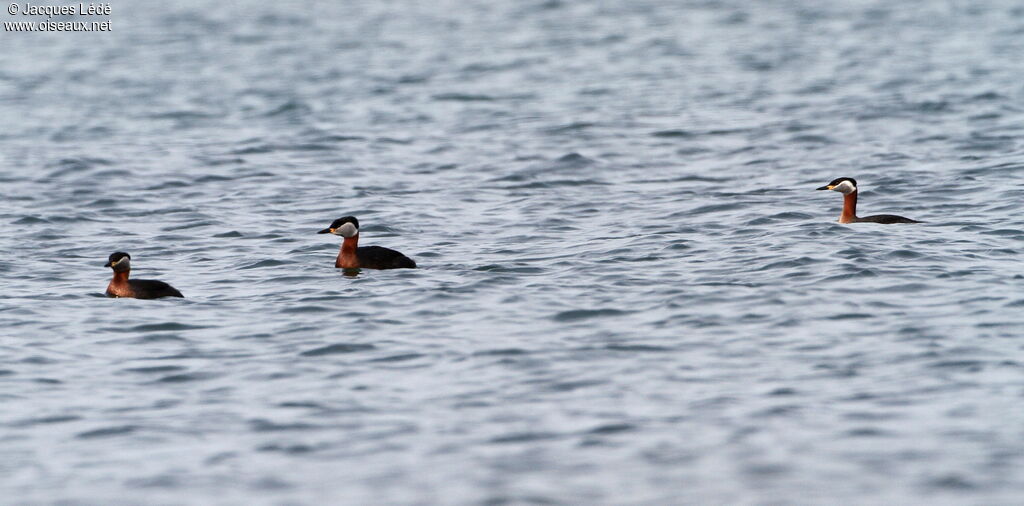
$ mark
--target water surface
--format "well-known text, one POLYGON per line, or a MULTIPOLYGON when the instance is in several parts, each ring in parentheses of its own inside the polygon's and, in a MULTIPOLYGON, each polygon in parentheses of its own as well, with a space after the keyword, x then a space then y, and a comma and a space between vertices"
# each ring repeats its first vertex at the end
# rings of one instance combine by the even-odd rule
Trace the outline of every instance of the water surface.
POLYGON ((112 33, 3 33, 0 64, 0 407, 0 491, 18 503, 464 504, 1016 504, 1024 492, 1024 319, 1022 99, 1024 11, 1013 2, 940 3, 683 1, 543 2, 113 3, 112 33), (367 271, 348 278, 332 266, 340 239, 315 232, 348 213, 360 218, 362 242, 396 248, 418 261, 418 270, 367 271), (105 299, 107 254, 130 251, 135 277, 164 279, 185 293, 186 300, 105 299), (838 225, 842 196, 813 189, 843 175, 861 182, 860 214, 897 213, 928 222, 918 226, 838 225))

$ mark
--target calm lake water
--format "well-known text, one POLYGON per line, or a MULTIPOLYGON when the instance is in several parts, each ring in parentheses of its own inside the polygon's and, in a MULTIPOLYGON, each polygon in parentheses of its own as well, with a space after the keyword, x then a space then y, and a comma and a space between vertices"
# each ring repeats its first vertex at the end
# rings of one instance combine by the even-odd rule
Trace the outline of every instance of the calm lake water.
POLYGON ((0 33, 0 502, 19 504, 1020 504, 1024 493, 1024 214, 1024 9, 1018 2, 612 1, 525 1, 113 2, 110 33, 0 33), (349 213, 362 221, 361 244, 393 247, 415 259, 421 268, 345 275, 332 267, 340 239, 315 232, 349 213), (133 276, 169 281, 188 298, 156 301, 106 298, 106 257, 119 249, 133 254, 133 276), (928 222, 921 225, 838 225, 842 196, 813 189, 843 175, 858 178, 861 214, 896 213, 928 222))

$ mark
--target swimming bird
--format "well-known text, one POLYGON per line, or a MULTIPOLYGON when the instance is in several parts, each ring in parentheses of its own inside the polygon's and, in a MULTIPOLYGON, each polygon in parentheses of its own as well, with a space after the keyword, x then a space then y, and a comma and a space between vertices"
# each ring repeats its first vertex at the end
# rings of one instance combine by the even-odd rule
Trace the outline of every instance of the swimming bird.
POLYGON ((416 268, 416 262, 399 252, 391 249, 378 246, 368 246, 358 247, 359 233, 359 221, 353 216, 347 216, 335 220, 329 227, 318 232, 320 234, 328 233, 340 236, 344 239, 335 263, 335 267, 348 269, 359 268, 382 269, 409 268, 416 268))
POLYGON ((856 181, 853 178, 843 177, 834 180, 827 185, 817 188, 817 190, 830 190, 839 192, 844 194, 844 206, 838 222, 844 224, 848 223, 869 222, 884 224, 907 223, 922 223, 919 221, 895 215, 885 214, 860 217, 856 216, 856 210, 858 190, 856 181))
POLYGON ((139 279, 129 279, 130 265, 130 254, 123 252, 115 252, 109 256, 108 261, 104 266, 112 268, 114 273, 113 277, 106 290, 106 294, 111 297, 118 297, 144 299, 151 299, 163 297, 184 297, 179 291, 163 281, 139 279))

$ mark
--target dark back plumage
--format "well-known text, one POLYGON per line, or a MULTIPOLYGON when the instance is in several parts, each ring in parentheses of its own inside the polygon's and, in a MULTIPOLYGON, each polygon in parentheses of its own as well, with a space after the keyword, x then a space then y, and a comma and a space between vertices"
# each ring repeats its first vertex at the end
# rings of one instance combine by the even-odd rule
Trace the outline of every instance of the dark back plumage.
POLYGON ((410 258, 395 250, 379 246, 366 246, 362 247, 358 247, 356 252, 359 262, 361 268, 382 269, 409 268, 417 268, 416 263, 410 258))
POLYGON ((896 215, 882 214, 880 215, 875 215, 859 218, 854 221, 859 222, 870 222, 882 224, 914 223, 922 223, 919 221, 896 215))
POLYGON ((128 283, 134 293, 134 298, 143 299, 151 299, 165 297, 184 297, 181 292, 165 282, 157 280, 135 279, 129 279, 128 283))

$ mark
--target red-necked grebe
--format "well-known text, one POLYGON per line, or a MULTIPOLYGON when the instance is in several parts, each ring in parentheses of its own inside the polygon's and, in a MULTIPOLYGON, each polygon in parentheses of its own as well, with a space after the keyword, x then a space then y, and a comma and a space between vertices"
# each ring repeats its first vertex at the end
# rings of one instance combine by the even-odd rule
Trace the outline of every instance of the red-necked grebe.
POLYGON ((832 190, 844 194, 844 206, 838 222, 844 224, 849 223, 868 222, 884 224, 907 223, 921 223, 919 221, 895 215, 886 214, 863 217, 857 217, 856 212, 858 190, 856 181, 853 178, 843 177, 834 180, 827 185, 817 188, 817 190, 832 190))
POLYGON ((109 256, 108 262, 103 266, 112 268, 114 272, 113 278, 106 289, 106 294, 111 297, 119 297, 143 299, 151 299, 163 297, 184 297, 181 292, 164 282, 156 280, 129 279, 130 265, 130 254, 123 252, 115 252, 109 256))
POLYGON ((370 246, 358 247, 359 231, 359 222, 354 216, 347 216, 335 220, 329 227, 318 232, 320 234, 328 233, 340 236, 344 239, 335 263, 335 267, 348 269, 359 268, 379 269, 416 268, 416 262, 397 251, 379 246, 370 246))

